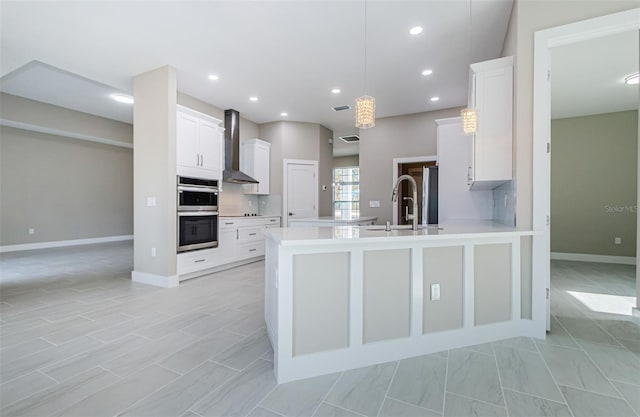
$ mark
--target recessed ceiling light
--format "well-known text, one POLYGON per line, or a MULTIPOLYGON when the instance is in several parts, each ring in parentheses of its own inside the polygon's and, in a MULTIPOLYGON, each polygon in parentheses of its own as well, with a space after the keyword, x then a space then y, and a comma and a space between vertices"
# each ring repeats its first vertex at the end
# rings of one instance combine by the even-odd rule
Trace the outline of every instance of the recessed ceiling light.
POLYGON ((280 116, 284 117, 288 116, 288 113, 287 112, 283 112, 279 114, 281 115, 280 116))
POLYGON ((422 70, 422 75, 427 76, 432 74, 433 72, 433 71, 428 69, 423 71, 422 70))
POLYGON ((219 80, 219 76, 218 76, 214 74, 210 74, 208 77, 209 80, 215 81, 219 80))
POLYGON ((335 94, 339 94, 341 91, 341 89, 337 88, 335 88, 331 90, 331 93, 335 94))
POLYGON ((112 94, 111 97, 112 99, 121 103, 129 104, 133 104, 134 102, 134 98, 130 96, 122 94, 112 94))
POLYGON ((259 101, 258 100, 258 98, 254 96, 250 96, 252 97, 249 97, 249 100, 253 102, 259 101))
POLYGON ((431 97, 430 100, 430 101, 434 102, 439 101, 440 98, 437 96, 433 96, 435 97, 431 97))
POLYGON ((626 84, 630 85, 634 85, 639 84, 640 78, 640 73, 638 72, 626 76, 624 80, 626 84))
POLYGON ((423 28, 420 26, 416 26, 412 28, 411 28, 409 32, 412 35, 417 35, 423 32, 423 28))

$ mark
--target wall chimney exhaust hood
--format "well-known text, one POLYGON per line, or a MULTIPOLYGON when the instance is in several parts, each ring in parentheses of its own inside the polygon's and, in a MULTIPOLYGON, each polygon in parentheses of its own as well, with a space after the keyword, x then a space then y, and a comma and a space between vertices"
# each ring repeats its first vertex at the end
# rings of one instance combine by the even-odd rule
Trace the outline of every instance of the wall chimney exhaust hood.
POLYGON ((231 109, 227 109, 224 114, 225 136, 225 168, 223 172, 223 182, 242 184, 255 184, 260 182, 240 171, 239 166, 240 141, 239 134, 239 127, 240 117, 238 111, 231 109))

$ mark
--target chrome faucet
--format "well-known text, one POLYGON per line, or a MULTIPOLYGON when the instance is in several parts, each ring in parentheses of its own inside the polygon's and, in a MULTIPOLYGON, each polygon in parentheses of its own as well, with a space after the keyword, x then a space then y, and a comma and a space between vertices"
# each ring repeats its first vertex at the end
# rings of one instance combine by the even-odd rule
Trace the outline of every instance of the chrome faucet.
POLYGON ((392 198, 392 202, 396 202, 398 197, 398 188, 400 183, 404 180, 409 181, 412 186, 413 196, 404 198, 412 200, 412 212, 406 215, 407 220, 412 220, 412 230, 418 230, 418 214, 417 191, 417 186, 416 182, 412 176, 408 175, 401 175, 398 179, 393 189, 392 198))

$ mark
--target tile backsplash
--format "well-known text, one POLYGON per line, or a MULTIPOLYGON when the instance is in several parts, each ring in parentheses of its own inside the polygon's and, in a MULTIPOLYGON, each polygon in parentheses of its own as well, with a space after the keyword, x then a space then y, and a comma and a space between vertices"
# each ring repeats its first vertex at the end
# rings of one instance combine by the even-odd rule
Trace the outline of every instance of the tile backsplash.
POLYGON ((515 206, 516 188, 515 181, 508 181, 508 182, 498 187, 493 190, 493 198, 494 202, 493 211, 493 217, 494 221, 502 223, 509 226, 515 226, 516 221, 515 214, 515 206))
POLYGON ((219 197, 219 211, 221 216, 231 216, 242 215, 246 213, 277 216, 281 216, 281 195, 259 195, 244 194, 244 189, 242 184, 222 183, 222 191, 219 197))

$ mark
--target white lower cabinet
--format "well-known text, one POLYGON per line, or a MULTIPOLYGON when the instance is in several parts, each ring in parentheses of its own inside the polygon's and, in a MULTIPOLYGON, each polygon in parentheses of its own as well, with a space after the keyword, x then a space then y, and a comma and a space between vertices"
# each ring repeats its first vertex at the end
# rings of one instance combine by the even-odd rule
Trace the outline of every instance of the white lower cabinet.
POLYGON ((218 247, 210 249, 182 253, 178 254, 177 272, 181 280, 192 278, 207 272, 212 269, 222 269, 233 266, 240 262, 248 261, 265 255, 264 230, 275 227, 280 227, 280 217, 273 217, 245 218, 221 218, 219 222, 218 247))

